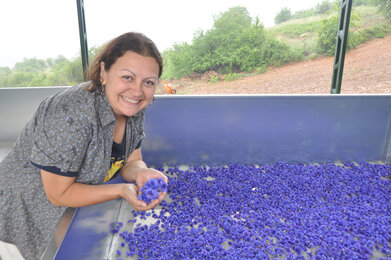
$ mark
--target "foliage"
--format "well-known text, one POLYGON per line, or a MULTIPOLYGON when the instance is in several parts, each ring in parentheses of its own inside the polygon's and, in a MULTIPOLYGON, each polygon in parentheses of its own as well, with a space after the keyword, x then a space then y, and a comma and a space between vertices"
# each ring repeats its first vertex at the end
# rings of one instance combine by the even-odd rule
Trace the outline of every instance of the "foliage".
POLYGON ((216 75, 212 75, 209 80, 210 83, 215 83, 219 81, 219 77, 216 75))
POLYGON ((181 44, 174 44, 173 48, 165 51, 163 53, 164 60, 164 64, 163 77, 168 78, 174 77, 177 78, 181 78, 192 73, 192 56, 193 58, 192 51, 192 46, 186 43, 181 44), (171 75, 169 74, 171 71, 171 75))
POLYGON ((301 20, 293 20, 289 22, 282 25, 271 28, 268 30, 274 35, 283 35, 289 37, 299 37, 303 34, 314 33, 318 32, 322 24, 322 22, 320 18, 313 20, 310 22, 304 22, 301 20))
POLYGON ((15 87, 38 86, 57 86, 72 85, 77 83, 83 81, 83 78, 81 66, 81 57, 71 61, 60 55, 57 59, 53 60, 54 59, 40 60, 35 58, 31 59, 24 59, 24 61, 16 63, 12 70, 8 68, 6 70, 2 69, 0 75, 0 87, 15 87))
POLYGON ((236 7, 230 9, 215 20, 213 28, 205 33, 201 33, 193 41, 194 52, 195 56, 201 57, 200 63, 196 62, 193 65, 193 70, 198 73, 209 70, 213 70, 225 73, 249 69, 253 66, 253 58, 252 54, 257 55, 253 51, 257 48, 257 44, 262 41, 264 27, 260 24, 256 25, 252 25, 252 20, 246 8, 240 7, 236 7))
POLYGON ((275 23, 275 24, 279 24, 290 20, 292 18, 292 14, 290 9, 285 7, 278 12, 274 19, 275 23))
POLYGON ((385 17, 391 20, 391 0, 374 0, 374 3, 379 7, 379 11, 384 14, 385 17))
POLYGON ((279 66, 290 61, 297 60, 299 59, 298 55, 286 44, 283 42, 279 40, 271 38, 268 38, 264 43, 263 47, 261 50, 261 56, 265 64, 275 66, 279 66))
POLYGON ((260 23, 258 18, 252 19, 249 14, 246 8, 240 6, 231 8, 226 12, 216 17, 212 28, 206 32, 200 31, 195 34, 191 45, 186 43, 174 45, 174 47, 163 53, 166 67, 162 78, 178 78, 191 75, 193 73, 201 74, 207 71, 216 71, 223 74, 227 74, 248 71, 250 72, 266 66, 280 64, 295 57, 294 52, 289 46, 282 42, 266 36, 264 26, 260 23))
MULTIPOLYGON (((62 86, 73 85, 83 81, 83 76, 81 56, 71 61, 61 55, 54 59, 50 58, 45 60, 44 59, 30 58, 29 59, 25 58, 22 62, 17 62, 12 69, 5 67, 0 67, 0 87, 23 87, 46 86, 62 86)), ((93 47, 89 51, 89 59, 92 60, 99 50, 101 48, 93 47)))
POLYGON ((328 0, 323 0, 322 2, 317 4, 315 7, 315 12, 318 14, 327 14, 333 7, 333 3, 328 0))
POLYGON ((307 18, 313 16, 317 15, 316 14, 315 10, 312 8, 308 9, 302 10, 297 11, 293 14, 291 18, 292 20, 296 19, 300 19, 307 18))
POLYGON ((241 76, 241 74, 237 73, 230 73, 223 76, 223 77, 225 81, 232 81, 240 78, 241 76))
POLYGON ((350 39, 351 47, 355 47, 359 45, 374 39, 377 38, 383 38, 387 35, 391 33, 391 25, 389 24, 377 24, 371 27, 365 28, 354 33, 350 39))
MULTIPOLYGON (((327 17, 322 20, 322 24, 320 29, 318 32, 318 43, 319 53, 330 56, 334 55, 336 46, 339 18, 339 11, 335 5, 333 12, 327 17)), ((348 37, 346 47, 346 51, 354 47, 354 40, 356 36, 355 32, 351 28, 355 26, 360 17, 361 16, 352 10, 351 13, 349 27, 348 37)))
POLYGON ((372 6, 376 4, 375 1, 377 0, 354 0, 353 3, 353 7, 358 6, 372 6))
POLYGON ((338 22, 338 16, 336 13, 322 20, 322 24, 320 29, 318 32, 318 42, 319 52, 323 54, 331 56, 334 54, 336 41, 337 40, 338 22))
POLYGON ((7 85, 7 81, 9 76, 11 73, 12 72, 10 68, 6 67, 0 67, 0 88, 1 86, 5 86, 7 85))

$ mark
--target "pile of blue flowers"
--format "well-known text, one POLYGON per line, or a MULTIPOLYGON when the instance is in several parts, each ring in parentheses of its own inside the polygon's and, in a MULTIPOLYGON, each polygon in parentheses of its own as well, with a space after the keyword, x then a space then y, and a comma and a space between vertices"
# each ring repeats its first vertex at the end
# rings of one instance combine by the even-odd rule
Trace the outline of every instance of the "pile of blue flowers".
POLYGON ((153 200, 155 200, 159 198, 159 191, 162 192, 166 192, 167 190, 167 185, 164 181, 163 178, 153 178, 149 180, 148 180, 142 188, 141 187, 140 193, 141 193, 138 197, 139 200, 143 200, 144 201, 148 204, 153 200))
POLYGON ((134 212, 129 221, 134 227, 133 232, 127 232, 125 225, 118 234, 123 240, 121 247, 125 256, 138 255, 139 258, 164 259, 267 259, 271 258, 296 259, 354 259, 391 258, 391 164, 373 164, 365 162, 353 163, 349 162, 338 165, 331 163, 314 164, 280 163, 265 165, 230 165, 222 167, 194 167, 184 171, 170 167, 165 173, 169 179, 167 200, 151 212, 134 212), (143 225, 135 220, 148 217, 156 220, 152 225, 143 225))

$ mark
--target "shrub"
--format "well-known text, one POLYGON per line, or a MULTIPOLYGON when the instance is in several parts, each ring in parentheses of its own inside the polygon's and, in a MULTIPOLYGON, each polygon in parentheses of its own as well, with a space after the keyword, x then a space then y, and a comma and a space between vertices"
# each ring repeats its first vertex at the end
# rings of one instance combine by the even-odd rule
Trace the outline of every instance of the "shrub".
POLYGON ((299 56, 295 55, 295 54, 294 50, 285 43, 279 40, 272 38, 268 38, 264 43, 262 46, 261 53, 262 61, 263 61, 261 65, 263 64, 274 66, 279 66, 285 63, 290 61, 297 60, 299 56))
POLYGON ((181 44, 174 44, 172 48, 163 52, 164 62, 165 67, 164 68, 162 78, 180 78, 192 74, 192 59, 193 55, 192 46, 186 43, 181 44))
POLYGON ((338 20, 338 16, 336 13, 322 20, 322 24, 320 29, 318 32, 318 43, 319 53, 331 56, 334 54, 336 45, 338 26, 339 18, 338 20))
MULTIPOLYGON (((168 51, 164 52, 165 68, 163 78, 171 77, 178 78, 186 76, 190 76, 193 72, 201 74, 207 71, 215 71, 222 74, 236 75, 235 73, 247 71, 251 72, 257 69, 263 69, 269 65, 277 66, 291 60, 296 54, 287 44, 283 42, 266 35, 264 27, 257 18, 253 21, 245 7, 233 7, 226 12, 215 18, 214 24, 212 28, 205 32, 201 31, 197 32, 193 38, 192 44, 178 44, 168 51)), ((226 76, 229 81, 233 76, 226 76)))
POLYGON ((352 35, 349 41, 352 48, 376 38, 384 38, 386 35, 391 33, 391 25, 383 24, 377 24, 375 25, 356 32, 352 35))
MULTIPOLYGON (((328 17, 323 19, 322 24, 318 32, 318 53, 323 54, 330 56, 334 55, 336 46, 337 39, 337 35, 339 23, 339 9, 337 13, 337 6, 335 6, 334 10, 328 17)), ((346 51, 354 47, 354 44, 356 36, 354 32, 350 29, 356 26, 356 23, 360 20, 360 16, 352 10, 351 13, 349 27, 348 37, 346 47, 346 51)))
POLYGON ((310 17, 316 15, 316 13, 314 9, 313 8, 309 8, 311 9, 308 9, 297 11, 292 15, 291 19, 301 19, 310 17))
POLYGON ((292 18, 292 14, 290 9, 285 7, 280 10, 275 17, 274 20, 276 24, 280 24, 280 23, 288 21, 292 18))
POLYGON ((374 0, 374 2, 378 7, 380 12, 384 14, 385 17, 391 20, 391 0, 374 0))
POLYGON ((317 4, 315 8, 315 12, 319 14, 327 14, 333 7, 333 3, 332 3, 328 0, 323 0, 321 3, 317 4))

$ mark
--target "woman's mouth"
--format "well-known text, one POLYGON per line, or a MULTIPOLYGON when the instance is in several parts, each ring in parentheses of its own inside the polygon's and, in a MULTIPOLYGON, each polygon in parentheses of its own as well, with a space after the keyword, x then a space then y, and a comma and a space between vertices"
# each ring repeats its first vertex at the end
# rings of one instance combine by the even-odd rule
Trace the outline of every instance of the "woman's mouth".
POLYGON ((121 97, 125 102, 133 104, 137 104, 141 102, 141 100, 139 99, 135 99, 129 98, 125 96, 121 96, 121 97))

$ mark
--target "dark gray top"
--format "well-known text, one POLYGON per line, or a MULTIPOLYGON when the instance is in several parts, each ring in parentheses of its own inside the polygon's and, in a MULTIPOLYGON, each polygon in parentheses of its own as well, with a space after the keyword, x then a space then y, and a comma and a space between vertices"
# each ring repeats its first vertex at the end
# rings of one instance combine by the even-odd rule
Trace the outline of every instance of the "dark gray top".
MULTIPOLYGON (((22 131, 14 146, 0 164, 0 240, 15 244, 26 259, 39 259, 54 232, 59 221, 66 208, 53 206, 48 200, 44 191, 40 174, 40 169, 32 165, 31 162, 37 165, 59 169, 61 174, 67 176, 76 176, 76 181, 88 184, 102 184, 105 177, 110 167, 115 117, 105 95, 98 95, 85 90, 86 82, 70 88, 42 101, 35 114, 22 131)), ((145 109, 127 119, 126 132, 126 159, 144 137, 144 119, 145 109)))

